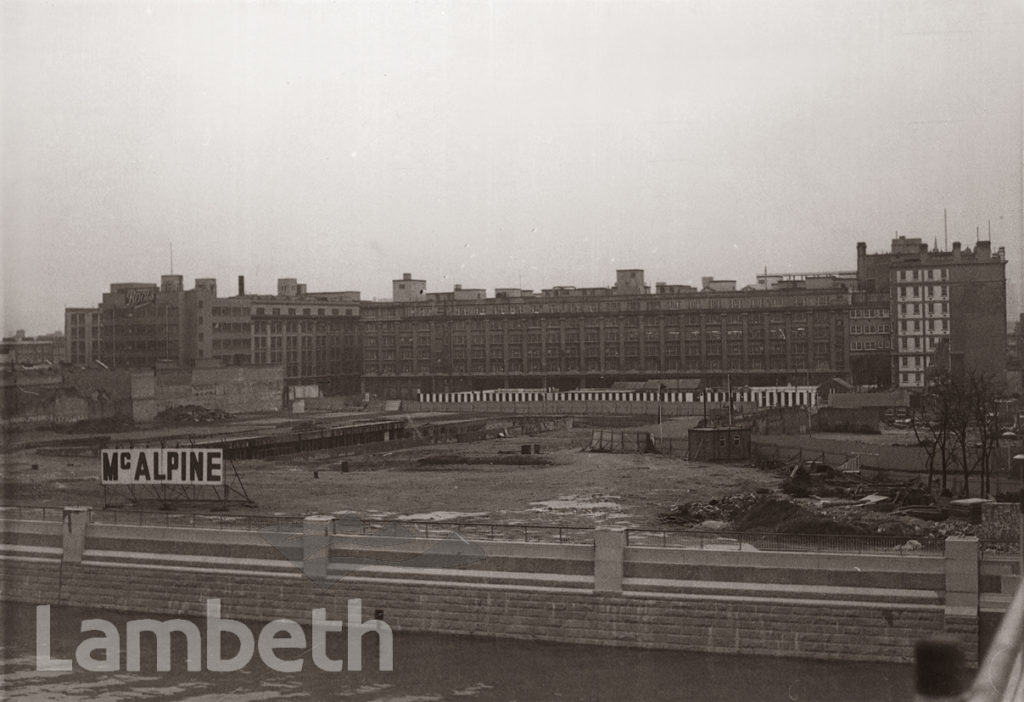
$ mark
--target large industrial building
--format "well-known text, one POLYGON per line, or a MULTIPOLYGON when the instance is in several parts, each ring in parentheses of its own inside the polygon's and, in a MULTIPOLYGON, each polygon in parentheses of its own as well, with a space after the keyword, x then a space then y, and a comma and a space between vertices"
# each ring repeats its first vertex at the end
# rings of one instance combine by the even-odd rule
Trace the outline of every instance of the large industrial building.
MULTIPOLYGON (((657 378, 701 378, 709 385, 764 386, 817 384, 833 377, 849 375, 847 344, 851 292, 831 277, 789 288, 735 290, 735 283, 722 289, 681 290, 659 283, 651 294, 641 270, 620 270, 614 287, 585 289, 562 287, 536 292, 504 288, 493 297, 469 296, 459 287, 449 294, 421 293, 416 301, 364 302, 361 309, 364 389, 382 397, 415 397, 417 392, 453 392, 508 387, 531 387, 567 389, 609 387, 613 382, 657 378)), ((412 279, 408 275, 395 282, 396 289, 412 279)))
POLYGON ((359 292, 310 292, 294 279, 279 279, 277 295, 247 295, 240 276, 237 296, 219 298, 215 279, 196 279, 194 289, 184 290, 182 276, 162 276, 161 284, 113 283, 97 308, 68 308, 65 312, 65 338, 67 357, 73 365, 129 369, 180 367, 185 368, 240 365, 278 365, 284 368, 287 385, 318 385, 324 393, 342 394, 360 392, 359 292))
POLYGON ((67 358, 74 364, 119 367, 234 365, 282 365, 288 385, 318 385, 325 394, 367 393, 384 399, 417 397, 419 393, 446 393, 508 388, 582 389, 650 379, 696 379, 708 387, 813 386, 838 378, 855 384, 923 388, 927 369, 939 361, 1003 377, 1006 361, 1005 341, 1005 255, 980 241, 972 252, 956 242, 950 251, 931 251, 918 239, 898 237, 888 252, 868 255, 865 244, 857 244, 857 271, 758 275, 756 283, 739 289, 735 281, 704 278, 699 286, 646 282, 643 269, 618 270, 614 286, 595 288, 555 287, 538 292, 499 287, 490 298, 482 288, 428 293, 427 282, 408 273, 393 281, 390 301, 361 301, 359 292, 310 293, 294 279, 279 279, 276 295, 247 295, 241 276, 236 296, 218 297, 215 279, 197 279, 193 290, 183 290, 181 276, 164 276, 160 284, 113 284, 98 307, 66 309, 67 358))

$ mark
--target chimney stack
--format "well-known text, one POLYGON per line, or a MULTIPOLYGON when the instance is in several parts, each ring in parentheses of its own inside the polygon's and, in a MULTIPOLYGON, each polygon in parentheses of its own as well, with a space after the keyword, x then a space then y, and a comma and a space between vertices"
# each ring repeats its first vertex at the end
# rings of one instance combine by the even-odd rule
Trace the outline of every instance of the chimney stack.
POLYGON ((244 275, 238 275, 238 296, 245 296, 245 280, 244 275))

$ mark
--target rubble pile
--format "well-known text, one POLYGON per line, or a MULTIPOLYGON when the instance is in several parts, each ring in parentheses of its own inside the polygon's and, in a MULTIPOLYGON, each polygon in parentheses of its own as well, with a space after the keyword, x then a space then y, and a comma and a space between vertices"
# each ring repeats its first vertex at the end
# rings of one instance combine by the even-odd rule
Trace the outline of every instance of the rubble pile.
POLYGON ((168 423, 206 423, 224 421, 230 419, 230 415, 222 410, 210 409, 196 405, 184 405, 166 408, 154 417, 154 421, 168 423))
POLYGON ((763 497, 755 493, 739 493, 707 502, 692 502, 673 505, 671 509, 659 515, 659 521, 663 523, 689 526, 709 521, 730 522, 739 514, 743 513, 763 497))
POLYGON ((892 510, 893 498, 872 494, 860 499, 796 498, 750 493, 740 493, 717 500, 676 504, 658 517, 660 522, 702 530, 726 528, 737 531, 788 534, 851 535, 882 535, 912 538, 940 538, 973 534, 976 526, 964 520, 931 521, 914 517, 913 508, 892 510), (888 503, 890 510, 877 508, 888 503))

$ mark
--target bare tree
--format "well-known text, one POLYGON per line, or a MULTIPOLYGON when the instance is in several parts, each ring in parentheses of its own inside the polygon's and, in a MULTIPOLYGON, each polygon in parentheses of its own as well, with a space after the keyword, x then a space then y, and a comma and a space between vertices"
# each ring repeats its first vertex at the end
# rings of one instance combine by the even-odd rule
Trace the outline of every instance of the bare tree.
POLYGON ((981 482, 981 495, 991 495, 991 461, 996 449, 999 436, 999 421, 997 409, 998 388, 990 377, 977 373, 971 373, 968 378, 970 388, 969 396, 973 412, 973 432, 974 440, 972 444, 975 454, 974 470, 979 470, 981 482))
POLYGON ((948 374, 942 373, 934 376, 922 398, 920 407, 912 416, 912 426, 919 443, 925 448, 928 458, 929 480, 929 488, 933 487, 935 459, 939 458, 940 478, 940 491, 947 491, 949 470, 952 464, 953 435, 951 431, 951 424, 955 402, 955 389, 951 386, 948 374))
POLYGON ((930 483, 935 459, 939 459, 941 467, 941 490, 947 489, 947 475, 950 468, 958 468, 963 481, 960 493, 964 498, 970 496, 971 477, 977 477, 982 495, 990 492, 991 457, 994 453, 998 436, 998 418, 995 411, 998 388, 991 379, 976 371, 956 372, 941 371, 933 374, 922 400, 921 421, 915 421, 914 425, 919 441, 928 453, 930 483))

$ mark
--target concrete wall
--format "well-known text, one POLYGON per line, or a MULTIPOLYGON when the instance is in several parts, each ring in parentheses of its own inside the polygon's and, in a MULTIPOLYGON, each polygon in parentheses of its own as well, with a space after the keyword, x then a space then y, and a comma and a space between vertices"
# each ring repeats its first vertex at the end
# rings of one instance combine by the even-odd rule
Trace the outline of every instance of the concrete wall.
POLYGON ((361 597, 365 613, 379 608, 393 629, 608 645, 828 659, 910 661, 918 639, 943 635, 957 639, 971 662, 977 662, 977 542, 966 538, 947 547, 947 557, 825 556, 814 554, 725 553, 628 547, 624 530, 597 530, 593 546, 365 537, 336 534, 331 517, 308 517, 301 534, 91 524, 88 509, 66 509, 63 524, 9 520, 3 523, 4 544, 0 552, 0 583, 4 600, 44 604, 60 604, 152 614, 204 616, 207 598, 221 598, 225 617, 263 621, 282 616, 307 621, 313 608, 326 607, 331 614, 345 612, 347 600, 361 597), (899 573, 910 581, 878 583, 905 587, 890 588, 736 583, 723 580, 686 581, 671 569, 712 566, 756 573, 760 567, 806 574, 818 569, 899 573), (345 558, 361 558, 361 568, 347 568, 345 558), (443 557, 416 562, 425 554, 443 557))
POLYGON ((233 366, 218 368, 197 368, 190 371, 178 370, 161 370, 132 373, 132 410, 135 421, 151 421, 159 412, 171 407, 186 405, 199 405, 208 409, 236 413, 276 412, 282 410, 284 394, 284 368, 279 366, 233 366))
POLYGON ((118 416, 127 417, 131 414, 129 373, 98 369, 60 371, 55 369, 46 371, 29 371, 6 374, 0 383, 0 414, 4 424, 67 424, 83 420, 118 416))

